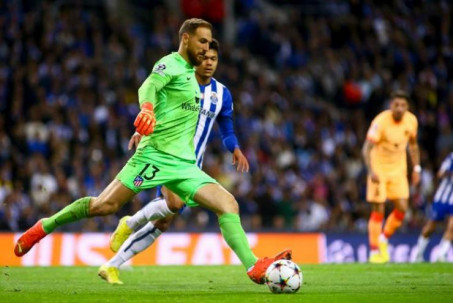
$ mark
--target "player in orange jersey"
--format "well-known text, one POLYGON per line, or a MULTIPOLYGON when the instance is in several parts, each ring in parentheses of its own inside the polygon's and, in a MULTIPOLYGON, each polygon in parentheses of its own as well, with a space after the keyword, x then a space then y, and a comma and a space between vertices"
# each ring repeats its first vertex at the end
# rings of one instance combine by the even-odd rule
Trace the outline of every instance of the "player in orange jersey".
POLYGON ((370 126, 362 151, 365 163, 368 171, 366 200, 371 204, 371 214, 368 226, 369 233, 370 255, 369 262, 374 263, 387 263, 390 259, 388 251, 388 240, 401 225, 408 207, 409 187, 407 176, 407 167, 406 150, 408 149, 413 167, 412 176, 412 184, 417 185, 420 180, 421 167, 419 160, 419 150, 417 142, 417 134, 418 122, 416 117, 408 111, 410 97, 406 92, 398 90, 391 94, 390 109, 382 112, 375 117, 370 126), (387 219, 383 230, 382 226, 385 210, 385 203, 387 199, 393 203, 394 209, 387 219))

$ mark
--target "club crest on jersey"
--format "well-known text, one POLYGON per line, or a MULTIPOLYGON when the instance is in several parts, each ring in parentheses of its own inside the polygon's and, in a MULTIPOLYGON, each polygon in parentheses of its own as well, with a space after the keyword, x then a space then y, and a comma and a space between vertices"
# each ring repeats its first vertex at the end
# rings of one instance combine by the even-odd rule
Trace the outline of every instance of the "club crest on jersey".
POLYGON ((164 71, 166 69, 166 65, 162 63, 160 64, 159 64, 154 68, 153 72, 157 73, 162 76, 164 76, 163 70, 164 71))
POLYGON ((137 175, 134 180, 133 183, 135 187, 137 187, 141 186, 144 180, 140 175, 137 175))
POLYGON ((212 92, 211 95, 211 97, 210 98, 212 103, 215 104, 219 101, 218 100, 216 92, 212 92))

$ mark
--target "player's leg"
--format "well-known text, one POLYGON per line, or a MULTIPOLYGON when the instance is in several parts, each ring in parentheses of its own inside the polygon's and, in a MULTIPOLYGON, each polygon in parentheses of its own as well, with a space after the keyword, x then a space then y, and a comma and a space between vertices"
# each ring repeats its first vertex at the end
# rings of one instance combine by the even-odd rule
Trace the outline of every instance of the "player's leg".
POLYGON ((147 248, 152 245, 159 236, 168 229, 168 227, 173 219, 174 216, 160 219, 155 222, 149 222, 143 227, 137 231, 132 234, 121 246, 117 253, 106 264, 109 266, 113 266, 118 268, 134 256, 147 248))
POLYGON ((452 245, 453 237, 453 214, 449 216, 449 217, 447 225, 446 230, 444 233, 438 249, 437 261, 444 262, 446 261, 448 252, 450 249, 452 245))
POLYGON ((123 282, 119 280, 119 267, 126 262, 153 244, 158 237, 164 232, 166 231, 176 215, 160 219, 153 223, 149 222, 143 227, 128 237, 124 243, 120 247, 117 253, 108 261, 99 268, 98 275, 109 283, 112 284, 123 284, 123 282))
POLYGON ((229 246, 236 254, 246 269, 249 276, 253 281, 259 284, 264 283, 264 274, 269 265, 276 260, 281 259, 291 259, 291 250, 286 250, 272 258, 264 258, 258 259, 253 253, 248 242, 246 235, 241 225, 239 214, 239 207, 237 201, 230 193, 217 183, 208 183, 199 188, 196 192, 193 198, 200 205, 213 211, 218 216, 218 220, 222 235, 229 246))
POLYGON ((135 230, 148 222, 153 221, 160 218, 164 218, 168 216, 171 216, 180 210, 184 206, 184 202, 175 194, 168 190, 164 187, 161 188, 162 192, 163 198, 157 200, 153 200, 155 203, 149 203, 126 221, 127 225, 132 229, 135 230))
POLYGON ((387 195, 388 199, 392 202, 394 207, 392 212, 387 219, 384 228, 384 234, 385 240, 388 240, 402 224, 408 207, 409 191, 409 187, 408 180, 405 174, 391 176, 388 180, 387 187, 387 195))
MULTIPOLYGON (((108 261, 99 268, 98 275, 109 283, 112 284, 124 284, 119 278, 119 267, 126 262, 153 244, 158 237, 169 228, 170 224, 177 215, 166 217, 153 222, 149 222, 144 226, 129 236, 121 233, 122 229, 120 228, 121 222, 115 232, 119 234, 116 237, 112 236, 110 244, 111 249, 117 253, 108 261), (120 244, 116 250, 114 239, 124 239, 120 244)), ((171 205, 183 209, 184 204, 178 196, 170 191, 160 186, 158 196, 164 195, 171 205)), ((154 203, 153 201, 148 203, 154 203)))
POLYGON ((169 211, 167 206, 166 201, 163 197, 158 197, 151 201, 143 208, 131 217, 132 216, 126 216, 120 219, 117 227, 111 236, 110 241, 110 247, 113 252, 117 252, 121 246, 126 240, 133 232, 138 230, 147 223, 146 216, 149 214, 150 221, 159 218, 171 216, 175 213, 169 211), (135 224, 131 225, 127 223, 133 217, 135 224), (138 216, 139 220, 136 220, 138 216))
POLYGON ((416 249, 417 253, 415 259, 416 262, 423 262, 424 260, 423 256, 427 246, 429 242, 429 238, 434 231, 436 226, 436 221, 430 219, 424 226, 420 235, 417 241, 417 244, 416 249))
POLYGON ((387 194, 387 198, 392 202, 394 207, 393 210, 386 220, 384 227, 383 232, 379 239, 379 245, 380 253, 387 262, 391 259, 388 250, 388 240, 402 224, 408 207, 409 189, 408 178, 404 174, 396 175, 387 176, 386 189, 387 194))
POLYGON ((75 201, 52 216, 39 221, 22 235, 18 240, 15 247, 15 255, 22 256, 28 252, 32 247, 48 234, 52 232, 58 227, 85 218, 97 216, 104 216, 116 212, 121 206, 135 195, 135 192, 126 187, 119 181, 114 179, 98 197, 84 197, 75 201))
POLYGON ((384 227, 384 232, 385 240, 388 240, 402 224, 403 221, 408 207, 408 200, 406 199, 397 199, 395 200, 391 200, 392 204, 394 205, 394 209, 393 210, 387 219, 385 224, 384 227))
POLYGON ((369 261, 372 263, 384 263, 387 261, 382 258, 380 247, 380 238, 382 231, 382 225, 384 217, 385 209, 385 203, 375 203, 371 202, 371 213, 368 224, 368 232, 369 240, 370 254, 369 261))
POLYGON ((238 256, 242 263, 247 269, 253 266, 257 259, 249 247, 248 241, 240 223, 239 212, 239 206, 235 199, 231 194, 218 184, 214 183, 210 183, 203 186, 197 191, 193 199, 202 206, 211 210, 218 216, 219 224, 222 234, 226 242, 238 256))
POLYGON ((424 261, 424 253, 429 242, 429 238, 434 231, 435 231, 436 223, 443 221, 445 217, 445 213, 444 204, 437 201, 435 201, 430 205, 429 212, 429 220, 424 226, 420 235, 418 239, 417 244, 416 250, 417 252, 415 260, 416 262, 420 262, 424 261))
MULTIPOLYGON (((181 160, 168 154, 159 151, 148 145, 147 147, 137 150, 132 160, 128 162, 128 169, 123 169, 119 175, 125 184, 125 181, 130 188, 146 189, 155 187, 165 183, 178 177, 178 168, 181 160)), ((132 216, 132 219, 127 217, 122 218, 117 228, 112 235, 110 243, 112 250, 116 252, 124 241, 135 231, 149 222, 173 215, 174 213, 169 207, 165 198, 159 198, 148 204, 142 209, 132 216)))
POLYGON ((370 177, 368 177, 367 181, 367 185, 366 200, 370 203, 371 207, 371 212, 370 217, 368 223, 368 230, 370 253, 369 261, 372 263, 385 263, 385 260, 383 260, 379 250, 379 238, 382 231, 382 227, 385 211, 386 190, 385 185, 385 180, 381 180, 379 183, 375 182, 372 182, 370 177))
POLYGON ((151 148, 138 149, 111 183, 103 191, 98 197, 85 197, 78 200, 67 206, 62 210, 49 218, 40 221, 22 235, 16 244, 15 251, 16 255, 21 256, 27 252, 47 234, 53 231, 56 227, 76 221, 86 217, 101 216, 111 214, 115 212, 138 192, 145 189, 154 187, 166 181, 168 176, 165 171, 161 172, 158 168, 161 164, 158 154, 155 158, 151 148), (150 163, 151 159, 153 159, 153 163, 150 163))
POLYGON ((199 204, 213 211, 219 218, 219 223, 222 234, 226 242, 233 250, 247 269, 249 269, 249 274, 256 283, 264 283, 264 277, 265 269, 276 259, 291 259, 291 251, 285 251, 273 258, 257 259, 251 250, 244 231, 240 222, 238 204, 235 199, 231 194, 218 184, 216 180, 209 176, 192 163, 185 161, 180 161, 174 172, 175 176, 172 180, 165 183, 166 187, 183 199, 190 208, 199 204))
MULTIPOLYGON (((155 240, 161 233, 161 232, 153 223, 149 222, 146 225, 131 235, 121 246, 116 254, 99 268, 98 275, 109 283, 112 284, 124 284, 119 278, 119 267, 134 256, 153 244, 155 240)), ((171 218, 165 218, 161 221, 171 221, 171 218)))
POLYGON ((163 196, 160 195, 155 199, 151 201, 140 210, 132 216, 127 216, 122 218, 112 235, 110 241, 110 247, 113 252, 117 252, 121 246, 132 233, 140 229, 144 225, 157 219, 157 227, 167 228, 171 220, 166 220, 158 221, 161 219, 169 217, 173 217, 176 211, 181 209, 184 205, 183 201, 175 194, 162 187, 160 190, 163 196))
POLYGON ((387 218, 384 226, 383 233, 379 237, 379 247, 380 253, 382 257, 386 262, 390 261, 390 256, 388 250, 388 242, 390 238, 401 225, 402 225, 408 205, 408 199, 396 199, 390 201, 393 202, 394 208, 390 215, 387 218))

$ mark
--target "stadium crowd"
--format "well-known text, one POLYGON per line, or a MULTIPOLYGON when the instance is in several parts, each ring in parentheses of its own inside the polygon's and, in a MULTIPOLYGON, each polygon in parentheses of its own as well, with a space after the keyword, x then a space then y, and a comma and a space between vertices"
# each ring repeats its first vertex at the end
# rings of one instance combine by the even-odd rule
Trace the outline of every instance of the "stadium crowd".
MULTIPOLYGON (((252 167, 249 174, 237 173, 231 163, 231 156, 222 145, 217 132, 211 138, 204 164, 204 169, 233 193, 239 202, 244 228, 249 231, 265 230, 286 231, 366 231, 370 207, 365 201, 366 174, 361 155, 361 148, 371 119, 386 107, 391 90, 399 88, 409 91, 412 98, 411 109, 419 119, 419 140, 423 170, 421 186, 412 189, 411 205, 403 230, 419 230, 424 221, 425 204, 430 201, 435 185, 434 174, 443 158, 453 149, 453 25, 451 21, 453 6, 446 1, 394 1, 384 4, 379 1, 309 1, 310 7, 283 0, 277 8, 272 1, 235 1, 234 10, 234 43, 222 43, 227 13, 202 16, 217 25, 221 49, 219 69, 215 77, 231 89, 235 106, 235 129, 242 148, 252 167)), ((182 20, 199 12, 181 2, 180 10, 176 11, 164 3, 153 2, 148 18, 134 18, 134 13, 117 15, 100 1, 89 2, 79 1, 21 1, 7 0, 0 3, 0 202, 0 231, 23 231, 37 220, 59 210, 77 197, 98 194, 115 176, 132 153, 126 148, 133 131, 133 122, 138 111, 137 90, 158 58, 178 48, 177 32, 182 20)), ((155 196, 153 190, 139 194, 116 215, 76 223, 61 230, 106 231, 112 231, 121 216, 133 213, 155 196)), ((203 209, 186 209, 171 230, 204 231, 215 226, 215 216, 203 209)))

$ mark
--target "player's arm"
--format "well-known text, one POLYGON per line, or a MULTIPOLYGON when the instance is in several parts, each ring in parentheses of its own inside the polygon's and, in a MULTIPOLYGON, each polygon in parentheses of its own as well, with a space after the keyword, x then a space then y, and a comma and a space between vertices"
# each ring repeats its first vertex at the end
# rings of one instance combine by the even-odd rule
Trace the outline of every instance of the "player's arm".
POLYGON ((136 132, 131 136, 131 137, 128 144, 128 150, 130 150, 134 147, 138 147, 139 143, 140 143, 142 136, 140 133, 136 132))
POLYGON ((446 171, 440 170, 436 173, 438 174, 436 175, 438 179, 441 179, 445 177, 452 176, 453 174, 453 172, 449 171, 446 171))
POLYGON ((367 171, 370 176, 372 181, 375 182, 379 182, 379 178, 375 172, 373 172, 371 165, 371 151, 375 145, 372 140, 366 139, 362 148, 362 154, 367 171))
POLYGON ((362 148, 362 153, 368 174, 370 177, 372 182, 377 183, 379 182, 379 178, 375 171, 374 172, 371 163, 371 151, 375 146, 380 141, 382 136, 383 122, 379 114, 372 122, 367 132, 366 139, 362 148))
POLYGON ((170 82, 172 78, 170 74, 165 72, 166 68, 165 64, 159 64, 154 67, 153 71, 140 88, 139 91, 140 100, 139 100, 141 111, 137 116, 134 122, 134 126, 136 127, 136 132, 141 135, 147 135, 151 134, 154 130, 155 125, 156 121, 154 113, 154 108, 157 94, 166 84, 170 82))
POLYGON ((234 131, 233 120, 233 109, 232 98, 230 93, 225 87, 224 91, 223 102, 222 108, 217 118, 217 122, 219 126, 223 144, 233 155, 232 158, 232 164, 237 166, 237 171, 245 172, 249 172, 249 164, 247 158, 243 154, 241 150, 236 136, 234 131))
POLYGON ((437 173, 437 178, 440 179, 444 178, 445 177, 449 177, 453 175, 453 154, 450 154, 442 163, 437 173))
POLYGON ((417 142, 415 138, 411 138, 409 141, 408 150, 409 148, 409 153, 411 160, 412 165, 413 163, 414 171, 418 171, 420 174, 420 170, 416 168, 418 167, 421 168, 420 165, 420 160, 419 147, 417 142))
POLYGON ((414 135, 410 137, 408 145, 409 157, 410 155, 412 166, 413 164, 412 179, 412 184, 414 185, 418 185, 420 181, 420 175, 421 171, 420 160, 419 146, 418 146, 416 134, 414 134, 414 135))

